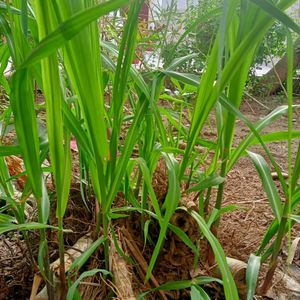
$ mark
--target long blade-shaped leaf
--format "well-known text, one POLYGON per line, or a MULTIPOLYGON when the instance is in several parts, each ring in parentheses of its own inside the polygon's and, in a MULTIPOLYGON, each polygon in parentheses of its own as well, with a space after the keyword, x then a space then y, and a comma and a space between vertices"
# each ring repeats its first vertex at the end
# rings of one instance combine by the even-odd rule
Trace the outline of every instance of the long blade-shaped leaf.
POLYGON ((297 33, 300 34, 300 27, 287 15, 281 10, 276 7, 271 1, 261 0, 250 0, 258 6, 260 7, 273 17, 277 19, 285 25, 293 30, 297 33))
POLYGON ((42 198, 42 192, 41 177, 42 173, 40 164, 39 149, 39 143, 37 125, 37 121, 35 116, 33 92, 33 83, 28 70, 23 69, 15 72, 12 79, 12 93, 10 98, 15 120, 15 125, 19 142, 23 155, 23 157, 29 180, 36 198, 42 198))
MULTIPOLYGON (((229 268, 227 264, 226 258, 223 250, 220 244, 213 234, 212 234, 204 220, 196 211, 189 212, 198 224, 203 234, 209 242, 212 248, 222 276, 223 283, 226 299, 238 300, 239 298, 236 286, 229 268)), ((183 210, 187 211, 186 209, 183 210)))
POLYGON ((251 254, 249 259, 247 268, 246 273, 247 293, 247 300, 252 300, 255 293, 258 278, 260 266, 260 260, 261 258, 252 254, 251 254))
POLYGON ((262 182, 263 186, 264 189, 266 193, 272 209, 278 221, 282 220, 281 219, 282 213, 282 206, 279 194, 277 190, 270 171, 268 166, 265 160, 261 155, 248 151, 247 153, 253 162, 258 172, 262 182))
POLYGON ((186 192, 190 192, 203 190, 207 188, 209 188, 213 186, 216 186, 224 182, 225 180, 224 178, 217 175, 213 175, 209 177, 208 177, 201 181, 199 183, 192 187, 187 190, 186 192))
POLYGON ((178 165, 177 161, 173 158, 166 154, 163 156, 165 157, 168 170, 168 185, 169 183, 168 191, 163 207, 165 210, 165 212, 162 223, 160 225, 160 231, 158 239, 150 261, 145 280, 146 282, 150 277, 158 256, 160 250, 163 244, 168 226, 170 220, 178 205, 180 197, 180 191, 178 177, 178 165))
MULTIPOLYGON (((46 110, 47 130, 52 169, 56 186, 57 200, 57 215, 62 219, 66 208, 71 178, 71 166, 67 152, 71 150, 67 149, 65 154, 64 147, 62 108, 63 94, 60 86, 60 82, 58 64, 58 60, 55 54, 43 59, 41 64, 42 68, 43 87, 46 103, 46 110)), ((43 39, 51 30, 54 25, 55 16, 53 12, 53 8, 50 2, 44 3, 40 1, 36 1, 37 20, 39 31, 40 39, 43 39)))
POLYGON ((65 45, 65 43, 85 28, 86 26, 100 17, 107 14, 112 11, 116 10, 128 3, 128 0, 112 0, 89 8, 74 15, 59 25, 58 28, 42 40, 27 58, 22 65, 24 67, 31 65, 35 63, 44 57, 48 56, 59 48, 65 45))
MULTIPOLYGON (((252 127, 258 132, 259 132, 267 126, 273 122, 288 111, 288 107, 286 106, 280 106, 275 109, 269 114, 252 127)), ((233 152, 230 158, 230 160, 228 166, 228 171, 231 170, 234 165, 238 159, 255 138, 255 134, 256 133, 252 132, 247 135, 247 136, 238 146, 233 152)), ((295 105, 297 106, 294 106, 295 109, 300 106, 295 105)))
POLYGON ((102 269, 94 269, 92 270, 86 271, 82 273, 79 277, 72 285, 69 289, 67 295, 66 299, 69 300, 73 300, 78 286, 83 279, 87 277, 93 276, 98 273, 102 273, 104 275, 108 275, 111 273, 106 270, 102 269))

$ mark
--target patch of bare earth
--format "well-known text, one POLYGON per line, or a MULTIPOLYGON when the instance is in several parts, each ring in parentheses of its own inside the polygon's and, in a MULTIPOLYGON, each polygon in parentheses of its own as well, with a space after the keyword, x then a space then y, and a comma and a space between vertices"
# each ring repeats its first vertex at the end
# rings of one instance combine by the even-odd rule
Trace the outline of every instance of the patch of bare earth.
MULTIPOLYGON (((218 237, 227 255, 241 260, 247 262, 251 253, 255 253, 258 249, 261 241, 268 227, 274 219, 274 214, 273 214, 256 169, 251 161, 248 157, 242 157, 229 173, 226 182, 224 197, 224 205, 234 204, 239 206, 240 209, 224 214, 221 219, 218 237)), ((288 146, 286 142, 278 142, 268 144, 271 153, 283 172, 288 172, 288 146)), ((243 104, 242 110, 247 117, 253 122, 257 121, 263 116, 267 114, 267 111, 263 109, 257 104, 251 102, 251 111, 246 103, 243 104)), ((264 130, 264 133, 287 130, 287 117, 283 115, 280 119, 273 123, 264 130)), ((235 139, 235 144, 243 138, 249 130, 245 126, 241 121, 237 121, 237 129, 235 139)), ((278 297, 272 299, 294 299, 295 295, 290 297, 286 294, 286 287, 283 286, 281 291, 276 292, 278 297)), ((293 125, 295 130, 300 130, 300 118, 299 113, 294 114, 293 125)), ((249 149, 262 155, 267 159, 262 147, 258 146, 254 146, 249 149)), ((292 232, 292 238, 299 237, 299 225, 295 225, 292 232)), ((286 256, 283 255, 280 259, 279 269, 286 269, 284 267, 286 256)), ((299 141, 299 139, 294 141, 293 146, 293 159, 295 156, 299 141)), ((267 104, 273 108, 276 104, 271 102, 267 104)), ((279 187, 279 182, 275 180, 276 187, 279 187)), ((266 270, 266 264, 262 269, 266 270)), ((284 249, 287 243, 285 240, 284 249)), ((277 280, 274 280, 275 285, 277 280)), ((284 203, 284 196, 282 200, 284 203)))

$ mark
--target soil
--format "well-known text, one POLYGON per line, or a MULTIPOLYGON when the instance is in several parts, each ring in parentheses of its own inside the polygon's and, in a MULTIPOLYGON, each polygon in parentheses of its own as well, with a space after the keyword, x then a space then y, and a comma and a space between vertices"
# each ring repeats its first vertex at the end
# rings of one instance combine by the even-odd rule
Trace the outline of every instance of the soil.
MULTIPOLYGON (((218 237, 225 252, 226 256, 247 262, 251 253, 255 253, 266 230, 274 218, 257 172, 249 158, 243 156, 230 172, 226 181, 223 205, 236 204, 239 208, 222 216, 218 232, 218 237)), ((194 275, 208 275, 209 271, 205 254, 208 245, 200 239, 200 247, 204 251, 197 269, 192 269, 194 256, 190 249, 172 233, 169 233, 154 270, 154 280, 150 280, 148 284, 144 285, 143 281, 145 273, 141 265, 149 263, 153 249, 149 242, 144 248, 144 241, 141 234, 140 217, 139 213, 134 213, 127 219, 117 220, 114 224, 115 232, 121 243, 121 247, 125 253, 133 258, 134 263, 129 269, 132 279, 132 286, 135 292, 142 292, 155 287, 155 279, 159 285, 171 280, 180 280, 189 279, 194 275), (145 261, 138 257, 140 253, 145 261), (134 246, 138 249, 133 252, 134 246)), ((0 242, 0 299, 29 299, 32 281, 32 268, 26 246, 24 242, 17 233, 2 236, 0 242)), ((91 213, 81 200, 81 194, 75 175, 72 189, 71 200, 68 205, 68 212, 65 219, 65 227, 72 229, 74 233, 66 237, 66 245, 72 247, 78 238, 94 228, 95 221, 91 213)), ((162 203, 167 190, 166 170, 164 165, 161 162, 152 180, 158 200, 162 203)), ((270 111, 250 99, 244 101, 241 110, 252 122, 257 121, 270 111)), ((105 298, 106 294, 101 291, 104 282, 99 275, 92 280, 87 280, 90 284, 81 289, 85 299, 105 298), (98 288, 93 284, 98 282, 98 288)), ((173 222, 179 225, 194 242, 199 241, 199 235, 196 224, 184 214, 178 214, 173 222)), ((287 172, 287 144, 283 142, 269 144, 270 150, 283 172, 287 172)), ((154 292, 147 299, 189 299, 189 291, 184 290, 173 292, 154 292)), ((86 269, 103 267, 103 249, 99 249, 91 258, 86 269)), ((287 129, 287 117, 285 115, 270 125, 264 132, 271 132, 287 129)), ((241 121, 237 121, 236 134, 234 140, 234 146, 245 137, 249 130, 241 121)), ((212 299, 223 299, 222 289, 218 284, 207 285, 207 287, 212 299)), ((51 249, 51 260, 55 260, 58 256, 56 244, 57 236, 49 234, 51 249)), ((204 135, 212 139, 216 137, 214 129, 215 123, 212 115, 210 125, 205 128, 204 135)), ((159 226, 153 221, 149 226, 149 231, 154 244, 158 236, 159 226)), ((273 97, 263 101, 271 110, 279 105, 273 97)), ((293 127, 300 131, 300 116, 295 114, 293 127)), ((252 146, 251 151, 265 155, 260 146, 252 146)), ((299 226, 295 226, 292 233, 293 238, 299 237, 299 226)), ((73 154, 75 159, 74 170, 78 172, 77 162, 78 156, 76 150, 73 154)), ((121 205, 124 199, 120 193, 115 205, 121 205)), ((299 140, 296 140, 293 145, 293 154, 295 154, 299 140)), ((189 203, 194 202, 194 194, 185 200, 189 203)), ((285 251, 282 251, 282 260, 286 260, 285 251)), ((94 207, 94 198, 88 205, 94 207)), ((300 267, 299 260, 295 260, 296 266, 300 267)), ((104 284, 113 285, 108 279, 104 284)), ((300 105, 300 98, 294 101, 300 105)), ((31 240, 38 240, 37 236, 31 240)), ((35 248, 39 244, 35 243, 35 248)))
MULTIPOLYGON (((264 234, 267 228, 274 217, 257 172, 249 157, 242 157, 228 174, 225 191, 224 205, 234 204, 240 206, 241 209, 226 214, 222 217, 220 226, 219 237, 226 253, 231 256, 243 261, 247 261, 250 253, 255 253, 264 234)), ((268 144, 271 153, 283 172, 288 173, 288 147, 286 142, 277 142, 268 144)), ((253 122, 255 122, 268 113, 268 111, 255 102, 244 102, 241 109, 245 116, 253 122)), ((268 133, 283 130, 287 130, 287 116, 285 115, 278 120, 267 127, 263 132, 268 133)), ((237 127, 235 139, 235 145, 247 134, 248 129, 241 121, 237 121, 237 127)), ((267 159, 261 146, 252 146, 250 150, 263 156, 267 159)), ((299 130, 300 126, 300 116, 295 114, 293 125, 295 130, 299 130)), ((299 140, 295 140, 293 144, 293 157, 295 158, 296 151, 298 146, 299 140)), ((278 106, 277 102, 271 100, 266 104, 272 109, 278 106)), ((299 235, 299 227, 295 226, 294 231, 294 235, 299 235)), ((279 182, 275 182, 279 188, 279 182)))

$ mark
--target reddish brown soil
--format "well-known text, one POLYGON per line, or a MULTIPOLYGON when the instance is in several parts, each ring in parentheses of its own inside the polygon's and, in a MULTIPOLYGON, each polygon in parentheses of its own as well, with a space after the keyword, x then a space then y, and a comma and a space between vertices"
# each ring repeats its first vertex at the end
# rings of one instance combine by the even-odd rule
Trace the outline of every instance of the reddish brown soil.
MULTIPOLYGON (((221 222, 219 236, 225 251, 231 256, 244 261, 247 261, 250 253, 254 253, 257 249, 266 229, 274 217, 257 172, 249 157, 242 157, 228 175, 225 191, 224 205, 233 204, 239 205, 242 209, 224 215, 221 222)), ((288 150, 286 141, 268 144, 270 150, 275 160, 284 172, 288 172, 288 158, 287 156, 288 150)), ((247 103, 243 103, 242 110, 247 117, 253 122, 257 121, 269 112, 254 102, 248 103, 251 107, 251 111, 247 103)), ((278 120, 267 127, 264 131, 266 133, 283 130, 287 130, 287 117, 284 115, 278 120)), ((247 127, 240 121, 237 121, 237 127, 235 139, 235 144, 245 136, 248 131, 247 127)), ((300 116, 295 113, 293 125, 295 129, 300 130, 300 116)), ((263 150, 260 146, 254 146, 249 149, 266 157, 263 150)), ((294 158, 298 146, 299 140, 295 140, 293 148, 293 152, 294 158)), ((278 104, 270 101, 266 104, 271 108, 275 108, 278 104)))

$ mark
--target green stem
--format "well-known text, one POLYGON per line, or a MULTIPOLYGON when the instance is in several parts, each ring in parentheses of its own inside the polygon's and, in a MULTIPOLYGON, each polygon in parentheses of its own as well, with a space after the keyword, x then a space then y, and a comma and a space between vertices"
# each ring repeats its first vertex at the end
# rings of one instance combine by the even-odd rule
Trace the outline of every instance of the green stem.
POLYGON ((54 289, 53 276, 52 272, 50 268, 49 254, 47 241, 46 236, 46 231, 45 229, 41 229, 40 232, 40 242, 45 244, 45 247, 43 259, 44 264, 45 274, 46 278, 44 278, 46 283, 48 298, 50 300, 55 300, 55 294, 54 289))
MULTIPOLYGON (((48 298, 50 300, 55 300, 55 295, 53 279, 53 275, 51 270, 50 267, 49 253, 47 240, 46 235, 46 229, 40 229, 40 243, 44 245, 44 254, 43 259, 45 274, 45 278, 44 279, 46 283, 48 298)), ((41 198, 37 199, 38 211, 38 219, 39 223, 44 224, 45 222, 43 218, 41 198)))
POLYGON ((212 187, 208 188, 205 198, 204 203, 204 216, 205 218, 208 212, 208 207, 211 195, 211 192, 212 188, 210 188, 212 187))
POLYGON ((63 300, 66 298, 67 288, 66 279, 65 268, 64 247, 63 228, 63 219, 64 218, 60 217, 58 219, 58 224, 59 230, 58 234, 59 246, 60 268, 60 276, 61 292, 60 299, 63 300))
POLYGON ((288 220, 287 215, 289 207, 289 201, 287 201, 284 207, 284 214, 281 220, 277 236, 273 246, 273 251, 268 270, 267 274, 266 274, 264 282, 261 288, 261 293, 264 294, 266 293, 272 284, 272 281, 278 261, 278 256, 280 251, 283 238, 285 235, 287 220, 288 220))
MULTIPOLYGON (((220 209, 222 204, 223 196, 224 192, 225 182, 224 182, 219 185, 217 196, 215 207, 216 209, 220 209)), ((220 175, 221 177, 225 177, 226 175, 227 164, 228 160, 226 158, 222 163, 220 175)), ((218 221, 216 221, 217 223, 218 225, 218 221)))
MULTIPOLYGON (((215 207, 215 208, 219 210, 221 208, 224 191, 225 184, 224 182, 219 185, 216 202, 215 207)), ((211 267, 215 262, 215 259, 213 251, 211 247, 209 247, 208 252, 208 262, 211 267)), ((212 224, 211 228, 211 232, 217 237, 219 222, 220 222, 220 218, 219 218, 212 224)), ((227 159, 224 159, 222 163, 221 169, 220 176, 225 177, 226 173, 227 165, 227 159)), ((223 157, 227 157, 227 153, 224 148, 224 153, 223 157)))
POLYGON ((104 249, 105 265, 105 269, 108 270, 109 270, 109 241, 108 237, 109 225, 109 220, 106 212, 103 212, 102 215, 102 219, 103 233, 105 240, 104 245, 104 249))

